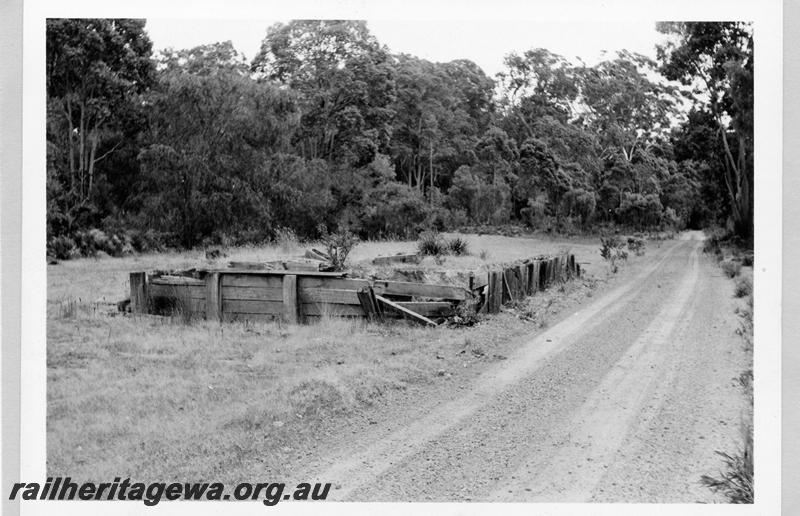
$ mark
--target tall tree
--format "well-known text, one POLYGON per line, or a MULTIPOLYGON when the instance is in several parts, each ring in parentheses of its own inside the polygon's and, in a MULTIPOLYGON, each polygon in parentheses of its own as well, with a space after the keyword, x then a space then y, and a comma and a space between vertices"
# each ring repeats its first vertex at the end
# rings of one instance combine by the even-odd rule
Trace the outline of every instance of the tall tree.
POLYGON ((740 22, 664 22, 657 24, 657 29, 671 38, 657 49, 662 73, 668 78, 680 81, 694 90, 694 99, 697 104, 707 107, 716 122, 718 137, 722 145, 722 154, 720 158, 725 164, 724 182, 730 200, 731 220, 736 233, 752 244, 753 232, 753 43, 752 25, 740 22))
POLYGON ((295 136, 295 144, 302 156, 308 159, 320 158, 327 161, 360 167, 370 163, 378 153, 387 150, 391 133, 391 107, 395 93, 393 70, 388 53, 369 32, 365 22, 349 20, 295 20, 286 24, 278 23, 270 27, 259 51, 251 65, 252 70, 293 90, 298 96, 302 115, 300 127, 295 136))
POLYGON ((84 214, 95 211, 92 203, 99 175, 111 171, 101 170, 103 161, 129 142, 131 135, 125 133, 137 115, 139 95, 146 91, 153 82, 154 67, 151 58, 152 45, 144 29, 144 20, 116 19, 48 19, 46 23, 46 74, 48 117, 47 130, 53 179, 61 182, 59 204, 60 232, 71 232, 76 225, 91 223, 78 220, 84 214))
POLYGON ((472 61, 460 60, 444 63, 436 63, 406 55, 400 55, 395 58, 397 98, 393 111, 395 112, 392 145, 392 152, 399 175, 408 185, 423 189, 449 186, 453 174, 459 166, 475 162, 474 149, 480 136, 486 128, 491 117, 493 82, 472 61))
POLYGON ((628 162, 633 162, 637 154, 645 151, 668 134, 673 118, 677 116, 675 92, 674 88, 651 78, 656 63, 644 56, 621 50, 615 59, 604 61, 593 67, 586 67, 581 72, 581 97, 586 109, 581 115, 581 120, 599 137, 603 159, 618 156, 628 162))
POLYGON ((263 238, 270 230, 270 196, 276 187, 270 179, 272 162, 278 153, 289 150, 289 139, 297 122, 296 107, 290 92, 281 91, 270 83, 251 80, 246 63, 228 41, 162 55, 158 86, 148 99, 151 132, 149 145, 142 150, 139 156, 143 171, 140 195, 144 225, 176 235, 183 246, 191 247, 201 239, 219 233, 231 234, 256 230, 263 238))

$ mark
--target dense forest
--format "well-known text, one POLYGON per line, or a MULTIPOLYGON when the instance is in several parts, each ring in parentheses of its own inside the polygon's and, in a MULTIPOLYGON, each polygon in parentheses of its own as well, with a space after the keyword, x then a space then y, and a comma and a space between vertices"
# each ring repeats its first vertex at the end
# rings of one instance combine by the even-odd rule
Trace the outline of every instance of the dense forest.
POLYGON ((624 50, 593 66, 571 62, 542 48, 508 53, 502 73, 490 78, 471 60, 436 63, 405 54, 393 54, 373 36, 363 21, 295 21, 269 26, 257 56, 250 63, 228 42, 154 53, 142 19, 52 19, 47 21, 47 233, 49 254, 64 258, 94 248, 91 239, 103 238, 110 253, 265 241, 286 230, 305 238, 317 238, 321 222, 331 230, 346 228, 365 238, 413 237, 421 230, 516 224, 539 230, 572 233, 620 227, 642 230, 720 225, 746 242, 753 241, 753 43, 751 26, 740 23, 659 23, 657 27, 665 36, 656 61, 624 50))

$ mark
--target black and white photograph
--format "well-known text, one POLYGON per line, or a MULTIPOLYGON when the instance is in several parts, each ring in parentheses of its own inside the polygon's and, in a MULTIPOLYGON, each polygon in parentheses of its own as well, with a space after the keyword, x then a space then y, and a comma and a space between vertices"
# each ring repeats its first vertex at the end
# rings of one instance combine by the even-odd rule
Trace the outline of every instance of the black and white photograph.
POLYGON ((769 338, 756 340, 756 290, 774 249, 762 253, 757 196, 781 177, 758 152, 756 88, 761 25, 751 17, 606 19, 521 17, 404 19, 394 16, 251 16, 241 8, 223 19, 159 16, 43 17, 41 127, 41 183, 46 308, 43 315, 44 476, 5 482, 12 500, 127 501, 136 512, 188 500, 234 502, 263 510, 309 503, 328 510, 332 502, 455 503, 467 511, 501 511, 506 503, 585 504, 691 504, 697 508, 749 504, 776 492, 773 471, 761 468, 755 418, 761 369, 753 367, 759 346, 781 347, 769 338))

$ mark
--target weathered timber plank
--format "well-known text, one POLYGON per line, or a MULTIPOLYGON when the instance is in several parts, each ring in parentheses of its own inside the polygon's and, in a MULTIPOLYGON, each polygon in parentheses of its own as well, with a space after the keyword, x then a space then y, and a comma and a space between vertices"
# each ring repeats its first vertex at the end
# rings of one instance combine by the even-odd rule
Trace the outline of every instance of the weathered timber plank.
POLYGON ((377 316, 377 315, 371 301, 370 290, 371 290, 368 286, 357 291, 357 297, 365 316, 370 320, 374 320, 377 316))
POLYGON ((375 295, 377 301, 390 309, 400 313, 414 320, 433 326, 438 326, 435 322, 426 317, 404 307, 379 295, 375 295))
POLYGON ((325 262, 330 261, 330 256, 326 253, 313 248, 312 249, 306 250, 304 256, 307 258, 319 260, 325 262))
POLYGON ((482 273, 474 276, 473 283, 471 287, 472 290, 477 290, 482 288, 488 285, 488 279, 489 273, 482 273))
POLYGON ((454 313, 454 308, 452 303, 446 302, 398 302, 397 305, 406 308, 426 317, 448 317, 454 313))
POLYGON ((445 299, 461 301, 467 299, 467 291, 465 288, 443 285, 437 285, 408 282, 404 282, 380 280, 374 280, 373 289, 377 295, 408 295, 416 297, 421 297, 437 299, 445 299))
POLYGON ((308 316, 328 316, 335 317, 339 316, 354 317, 365 317, 364 311, 360 305, 356 306, 352 305, 321 303, 300 303, 300 313, 303 317, 308 316))
POLYGON ((537 263, 539 263, 539 283, 538 290, 545 290, 547 286, 548 263, 547 260, 541 260, 537 263))
POLYGON ((518 265, 513 271, 515 279, 515 284, 517 299, 521 300, 525 298, 524 273, 524 265, 518 265))
POLYGON ((422 257, 418 254, 399 254, 401 255, 385 256, 380 256, 373 259, 372 262, 375 265, 389 265, 397 263, 412 263, 416 264, 420 262, 422 257))
POLYGON ((494 313, 494 301, 495 291, 496 275, 494 271, 488 271, 487 275, 488 277, 488 281, 486 289, 486 293, 485 312, 490 313, 494 313))
POLYGON ((265 262, 236 261, 231 261, 227 264, 229 269, 247 270, 270 270, 274 268, 273 266, 265 262))
POLYGON ((493 272, 494 276, 494 283, 493 300, 492 313, 497 313, 499 312, 503 302, 503 277, 504 275, 502 270, 498 270, 493 272))
POLYGON ((177 276, 158 276, 160 277, 155 277, 150 280, 151 284, 183 286, 204 286, 205 282, 204 280, 187 277, 177 276))
POLYGON ((131 312, 142 314, 147 313, 148 309, 148 300, 147 277, 145 272, 131 272, 129 277, 130 279, 130 288, 131 312))
POLYGON ((287 275, 283 277, 283 319, 288 323, 296 324, 298 322, 300 313, 299 310, 298 300, 297 275, 287 275))
POLYGON ((514 292, 512 289, 513 279, 512 272, 510 268, 505 268, 502 273, 502 279, 503 289, 502 293, 501 304, 505 304, 515 300, 514 292))
POLYGON ((278 270, 250 270, 228 269, 218 269, 217 272, 223 272, 229 274, 235 273, 244 275, 255 276, 273 276, 294 275, 337 278, 344 277, 346 273, 344 272, 328 272, 314 271, 278 270))
POLYGON ((243 287, 266 288, 273 288, 282 289, 282 276, 270 276, 234 273, 225 270, 221 275, 221 287, 243 287))
POLYGON ((202 299, 206 299, 206 289, 205 284, 201 285, 168 285, 157 283, 149 283, 147 288, 149 297, 153 298, 158 297, 177 298, 202 299))
POLYGON ((358 291, 352 290, 313 288, 301 288, 299 291, 299 298, 301 303, 331 303, 340 304, 359 305, 358 291))
POLYGON ((206 319, 213 321, 219 321, 222 312, 221 303, 220 274, 215 272, 206 275, 206 319))
POLYGON ((253 300, 276 301, 282 301, 283 297, 283 291, 282 286, 278 287, 269 287, 265 288, 257 287, 245 287, 223 286, 221 289, 222 298, 228 300, 253 300))
POLYGON ((298 277, 298 288, 302 289, 319 288, 356 291, 364 287, 370 287, 370 281, 365 279, 353 279, 326 277, 315 277, 300 275, 298 277))
POLYGON ((270 314, 279 315, 283 313, 283 301, 245 300, 227 300, 223 298, 222 303, 222 309, 223 313, 258 314, 270 314))

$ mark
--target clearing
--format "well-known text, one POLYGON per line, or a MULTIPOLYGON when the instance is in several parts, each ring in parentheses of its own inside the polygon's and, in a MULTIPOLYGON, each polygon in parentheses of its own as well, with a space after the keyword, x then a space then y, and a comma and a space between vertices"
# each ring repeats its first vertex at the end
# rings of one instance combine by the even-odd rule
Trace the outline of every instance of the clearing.
MULTIPOLYGON (((720 501, 697 482, 701 474, 715 474, 723 465, 714 450, 728 450, 738 438, 737 421, 748 408, 735 380, 749 359, 737 335, 733 284, 702 250, 698 234, 685 234, 681 240, 650 243, 645 257, 632 257, 617 275, 608 276, 595 239, 565 241, 468 235, 473 255, 488 249, 488 260, 501 262, 571 249, 587 276, 529 299, 525 305, 488 318, 472 328, 425 328, 399 323, 381 325, 331 318, 312 325, 182 323, 168 319, 113 316, 105 304, 126 297, 128 271, 203 264, 202 253, 141 256, 121 259, 79 260, 48 267, 48 475, 71 475, 74 479, 97 480, 125 474, 139 481, 199 480, 248 481, 259 478, 334 482, 331 498, 364 501, 474 500, 479 501, 626 501, 675 502, 720 501)), ((413 250, 414 243, 379 243, 358 246, 352 258, 360 263, 376 255, 413 250)), ((293 249, 257 248, 238 251, 227 259, 270 259, 297 252, 293 249)), ((482 266, 484 259, 448 257, 442 268, 467 269, 482 266)))

